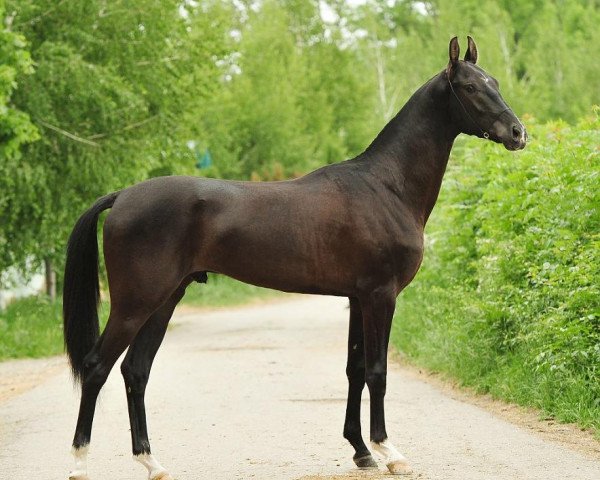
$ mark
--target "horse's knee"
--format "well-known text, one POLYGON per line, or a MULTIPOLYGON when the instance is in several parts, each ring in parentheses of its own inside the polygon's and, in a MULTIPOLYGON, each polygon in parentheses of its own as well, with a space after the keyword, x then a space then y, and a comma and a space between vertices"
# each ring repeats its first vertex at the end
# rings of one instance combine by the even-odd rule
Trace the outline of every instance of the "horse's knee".
POLYGON ((347 378, 350 383, 357 383, 362 382, 364 385, 365 379, 365 369, 364 365, 354 365, 346 367, 346 374, 347 378))
POLYGON ((129 392, 141 393, 145 390, 149 377, 149 373, 147 369, 143 368, 136 368, 125 359, 121 365, 121 372, 129 392))
POLYGON ((386 386, 386 381, 387 373, 385 369, 376 367, 366 372, 366 382, 368 387, 370 391, 382 394, 385 394, 386 386))
POLYGON ((347 364, 346 369, 346 375, 349 381, 365 381, 365 363, 364 358, 354 359, 347 364))

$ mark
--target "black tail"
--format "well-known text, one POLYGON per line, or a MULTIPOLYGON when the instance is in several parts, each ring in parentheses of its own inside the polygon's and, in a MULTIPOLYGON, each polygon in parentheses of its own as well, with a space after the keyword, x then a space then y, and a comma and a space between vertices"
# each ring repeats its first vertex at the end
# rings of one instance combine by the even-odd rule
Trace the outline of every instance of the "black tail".
POLYGON ((112 207, 119 193, 115 192, 98 199, 91 208, 82 215, 77 222, 68 240, 67 255, 64 278, 63 299, 64 340, 73 375, 76 381, 81 381, 84 369, 84 359, 95 343, 99 334, 99 327, 97 310, 99 299, 97 226, 98 216, 102 211, 112 207))

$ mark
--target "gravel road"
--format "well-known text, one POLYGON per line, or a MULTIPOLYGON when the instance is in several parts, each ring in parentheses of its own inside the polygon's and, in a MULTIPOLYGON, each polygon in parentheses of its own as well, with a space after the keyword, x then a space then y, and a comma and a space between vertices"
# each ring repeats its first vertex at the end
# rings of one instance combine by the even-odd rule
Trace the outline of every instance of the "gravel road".
MULTIPOLYGON (((291 296, 289 300, 236 309, 176 314, 153 369, 146 399, 153 452, 178 480, 283 479, 323 480, 357 478, 390 478, 382 464, 379 472, 357 472, 351 460, 353 451, 341 436, 346 398, 345 353, 348 309, 346 299, 291 296)), ((600 460, 549 441, 473 405, 459 400, 396 365, 390 367, 386 407, 388 434, 401 452, 410 460, 416 472, 410 478, 422 480, 558 479, 600 480, 600 460)), ((37 386, 15 391, 11 398, 0 398, 0 473, 10 480, 65 479, 72 466, 70 446, 78 404, 78 392, 73 387, 63 360, 52 362, 45 379, 38 379, 37 386)), ((143 480, 146 470, 131 460, 125 392, 118 369, 114 370, 105 386, 96 413, 89 460, 90 479, 143 480)), ((11 375, 21 378, 16 362, 0 368, 5 384, 11 375)), ((368 394, 363 401, 363 431, 368 432, 368 394)))

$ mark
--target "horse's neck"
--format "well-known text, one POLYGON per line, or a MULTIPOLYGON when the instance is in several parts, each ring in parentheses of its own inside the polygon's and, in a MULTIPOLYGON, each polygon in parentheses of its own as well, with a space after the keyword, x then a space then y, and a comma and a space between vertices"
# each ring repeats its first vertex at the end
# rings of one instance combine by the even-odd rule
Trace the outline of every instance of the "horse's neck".
POLYGON ((424 226, 437 199, 453 142, 459 132, 451 124, 448 114, 447 96, 444 92, 443 78, 436 76, 415 93, 398 114, 390 121, 364 153, 373 164, 373 171, 400 199, 413 213, 416 219, 424 226))

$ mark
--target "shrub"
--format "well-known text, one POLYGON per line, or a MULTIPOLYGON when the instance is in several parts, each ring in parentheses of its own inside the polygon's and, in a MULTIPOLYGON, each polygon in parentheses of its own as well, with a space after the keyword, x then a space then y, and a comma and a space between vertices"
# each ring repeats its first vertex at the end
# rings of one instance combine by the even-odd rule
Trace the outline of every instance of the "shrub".
POLYGON ((450 163, 438 205, 426 230, 426 254, 421 272, 400 297, 392 338, 397 347, 417 363, 448 374, 477 389, 511 401, 540 408, 564 421, 576 421, 585 426, 600 427, 600 192, 600 123, 597 114, 572 127, 560 122, 530 126, 531 143, 524 151, 516 154, 488 142, 469 140, 450 163))

